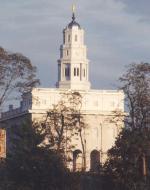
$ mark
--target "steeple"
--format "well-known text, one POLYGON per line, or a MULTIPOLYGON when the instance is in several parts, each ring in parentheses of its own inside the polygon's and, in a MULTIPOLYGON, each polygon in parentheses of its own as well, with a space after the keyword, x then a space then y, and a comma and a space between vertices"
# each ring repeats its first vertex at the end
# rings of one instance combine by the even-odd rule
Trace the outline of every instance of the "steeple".
POLYGON ((76 8, 74 4, 72 6, 72 19, 74 22, 75 18, 75 10, 76 8))
POLYGON ((84 31, 76 21, 75 14, 75 7, 73 4, 72 9, 72 20, 63 31, 63 43, 60 47, 60 58, 58 61, 58 81, 55 85, 59 88, 63 88, 77 90, 89 90, 90 86, 90 84, 88 80, 88 69, 89 65, 87 57, 87 50, 85 45, 84 44, 84 31))
POLYGON ((76 17, 75 16, 75 9, 76 9, 75 5, 72 5, 72 21, 68 24, 68 28, 72 28, 74 26, 79 26, 77 27, 81 28, 79 24, 75 21, 76 17))

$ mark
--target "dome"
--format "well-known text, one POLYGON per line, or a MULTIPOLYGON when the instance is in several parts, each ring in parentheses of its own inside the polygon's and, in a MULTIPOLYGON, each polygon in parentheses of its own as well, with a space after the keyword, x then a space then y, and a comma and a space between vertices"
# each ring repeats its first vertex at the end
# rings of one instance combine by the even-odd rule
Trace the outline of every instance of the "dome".
POLYGON ((81 28, 79 24, 80 23, 75 22, 77 21, 73 21, 68 24, 68 28, 72 28, 74 26, 78 26, 79 30, 81 28))
POLYGON ((75 21, 75 15, 73 13, 72 20, 68 25, 69 30, 70 29, 74 26, 77 26, 80 30, 81 28, 80 24, 75 21))

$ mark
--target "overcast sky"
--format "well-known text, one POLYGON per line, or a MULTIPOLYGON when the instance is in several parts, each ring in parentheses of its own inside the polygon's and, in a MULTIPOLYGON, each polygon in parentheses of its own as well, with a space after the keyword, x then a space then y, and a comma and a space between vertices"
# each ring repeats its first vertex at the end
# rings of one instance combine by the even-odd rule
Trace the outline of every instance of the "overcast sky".
POLYGON ((12 52, 19 52, 30 58, 33 64, 37 66, 38 72, 38 76, 40 79, 43 87, 54 87, 55 83, 57 80, 57 60, 59 57, 59 47, 62 42, 62 30, 71 20, 71 6, 74 1, 77 7, 76 19, 85 31, 85 41, 88 48, 88 57, 90 61, 90 79, 93 88, 104 89, 114 89, 117 85, 117 79, 124 71, 124 66, 134 62, 150 62, 150 0, 75 0, 17 0, 0 0, 0 46, 12 52))

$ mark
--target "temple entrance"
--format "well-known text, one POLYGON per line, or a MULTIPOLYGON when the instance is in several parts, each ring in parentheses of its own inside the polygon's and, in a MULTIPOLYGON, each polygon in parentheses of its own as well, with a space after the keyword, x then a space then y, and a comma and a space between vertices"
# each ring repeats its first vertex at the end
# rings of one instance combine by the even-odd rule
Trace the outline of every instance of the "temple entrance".
POLYGON ((82 171, 83 160, 82 155, 82 151, 78 149, 79 150, 75 150, 73 153, 73 171, 82 171))
POLYGON ((90 155, 90 165, 91 171, 95 172, 98 171, 100 164, 100 152, 96 150, 93 150, 90 155))

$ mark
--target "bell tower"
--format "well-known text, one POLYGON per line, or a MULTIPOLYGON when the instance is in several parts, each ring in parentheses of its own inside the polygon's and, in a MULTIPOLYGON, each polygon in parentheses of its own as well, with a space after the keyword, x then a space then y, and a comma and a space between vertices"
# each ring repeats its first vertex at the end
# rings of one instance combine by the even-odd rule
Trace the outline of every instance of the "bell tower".
POLYGON ((58 82, 56 83, 56 87, 59 88, 69 89, 78 90, 89 90, 90 88, 90 82, 88 81, 89 75, 89 62, 87 58, 87 49, 85 45, 84 44, 84 31, 81 27, 76 21, 75 14, 75 8, 73 5, 72 16, 72 20, 63 31, 63 43, 60 47, 60 58, 58 61, 58 82))

